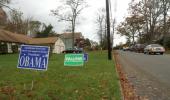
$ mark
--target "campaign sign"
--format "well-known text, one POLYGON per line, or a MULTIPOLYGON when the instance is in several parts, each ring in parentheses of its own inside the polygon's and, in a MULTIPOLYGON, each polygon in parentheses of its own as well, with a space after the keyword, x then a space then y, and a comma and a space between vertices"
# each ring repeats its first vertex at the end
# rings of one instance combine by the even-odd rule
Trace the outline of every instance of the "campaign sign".
POLYGON ((87 63, 88 59, 88 54, 86 53, 84 53, 84 61, 86 61, 87 63))
POLYGON ((51 49, 47 46, 39 46, 25 45, 21 45, 20 53, 19 56, 17 69, 18 68, 32 69, 39 70, 47 70, 48 63, 49 53, 49 49, 51 49))
POLYGON ((84 54, 66 54, 65 57, 64 62, 64 66, 83 66, 84 64, 84 54))

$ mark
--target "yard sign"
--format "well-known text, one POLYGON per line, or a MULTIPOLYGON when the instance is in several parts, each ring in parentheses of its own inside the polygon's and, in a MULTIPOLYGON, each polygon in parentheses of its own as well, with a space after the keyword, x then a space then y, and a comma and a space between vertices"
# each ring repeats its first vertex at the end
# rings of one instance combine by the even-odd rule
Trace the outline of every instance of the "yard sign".
POLYGON ((88 53, 84 53, 84 61, 87 62, 88 60, 88 53))
POLYGON ((25 45, 21 45, 21 47, 19 57, 17 69, 18 68, 32 69, 39 70, 47 70, 48 63, 49 53, 49 49, 51 49, 47 46, 39 46, 25 45))
POLYGON ((65 57, 64 62, 64 66, 83 66, 84 62, 84 54, 66 54, 65 57))

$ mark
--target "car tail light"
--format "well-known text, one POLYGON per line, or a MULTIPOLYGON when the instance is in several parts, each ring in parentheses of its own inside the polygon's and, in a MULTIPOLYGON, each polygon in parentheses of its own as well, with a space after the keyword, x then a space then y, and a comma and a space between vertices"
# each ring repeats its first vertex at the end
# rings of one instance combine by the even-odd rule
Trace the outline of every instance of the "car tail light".
POLYGON ((165 51, 165 48, 160 49, 163 51, 165 51))

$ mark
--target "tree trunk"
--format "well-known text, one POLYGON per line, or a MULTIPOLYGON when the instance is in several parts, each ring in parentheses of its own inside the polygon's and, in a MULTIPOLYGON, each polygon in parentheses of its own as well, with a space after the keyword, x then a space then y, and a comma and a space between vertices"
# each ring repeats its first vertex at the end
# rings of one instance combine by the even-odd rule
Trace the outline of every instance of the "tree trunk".
POLYGON ((139 29, 138 28, 139 36, 139 43, 142 43, 142 35, 139 29))
POLYGON ((133 32, 132 40, 133 38, 132 42, 134 46, 135 37, 133 32))
POLYGON ((167 34, 166 21, 167 12, 166 9, 166 4, 165 0, 163 0, 163 8, 164 12, 163 10, 164 16, 164 25, 163 30, 164 28, 163 35, 164 33, 163 40, 163 46, 165 47, 166 46, 165 39, 165 38, 167 34))
POLYGON ((74 44, 75 40, 74 42, 75 32, 75 26, 73 21, 72 24, 72 49, 74 48, 74 44))

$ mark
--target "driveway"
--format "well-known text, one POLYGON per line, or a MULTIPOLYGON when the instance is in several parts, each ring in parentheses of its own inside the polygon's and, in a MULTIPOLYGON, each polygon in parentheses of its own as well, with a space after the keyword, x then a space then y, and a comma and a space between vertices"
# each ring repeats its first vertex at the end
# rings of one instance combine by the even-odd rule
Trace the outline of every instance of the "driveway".
POLYGON ((150 100, 170 100, 170 55, 148 55, 141 53, 137 53, 125 51, 117 51, 119 55, 119 60, 123 70, 127 75, 128 79, 132 84, 136 90, 137 94, 141 96, 148 97, 149 99, 150 100))

